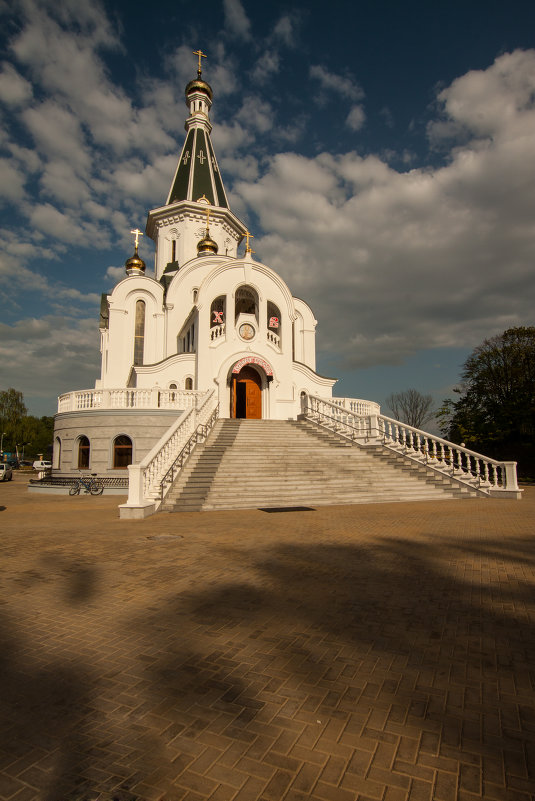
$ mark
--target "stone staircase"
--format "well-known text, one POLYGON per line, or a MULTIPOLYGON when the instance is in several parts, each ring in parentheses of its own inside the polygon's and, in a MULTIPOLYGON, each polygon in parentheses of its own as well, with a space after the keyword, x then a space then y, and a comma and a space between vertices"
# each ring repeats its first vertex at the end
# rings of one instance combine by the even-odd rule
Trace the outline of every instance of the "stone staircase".
POLYGON ((166 497, 160 511, 193 511, 250 508, 268 508, 445 499, 475 497, 476 493, 427 468, 379 446, 367 448, 351 444, 342 438, 307 421, 245 420, 219 419, 203 445, 197 447, 166 497))

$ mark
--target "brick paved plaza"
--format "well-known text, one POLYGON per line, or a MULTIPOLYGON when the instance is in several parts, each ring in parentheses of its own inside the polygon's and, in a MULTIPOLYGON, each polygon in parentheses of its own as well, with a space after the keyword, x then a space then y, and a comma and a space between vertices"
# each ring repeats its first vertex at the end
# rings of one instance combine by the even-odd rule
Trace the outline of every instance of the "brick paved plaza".
POLYGON ((535 800, 535 489, 526 490, 522 501, 474 500, 331 507, 285 514, 256 511, 162 515, 136 522, 118 520, 117 499, 28 495, 22 474, 12 482, 0 485, 2 685, 0 700, 0 798, 21 801, 205 801, 298 801, 375 801, 495 799, 501 801, 535 800))

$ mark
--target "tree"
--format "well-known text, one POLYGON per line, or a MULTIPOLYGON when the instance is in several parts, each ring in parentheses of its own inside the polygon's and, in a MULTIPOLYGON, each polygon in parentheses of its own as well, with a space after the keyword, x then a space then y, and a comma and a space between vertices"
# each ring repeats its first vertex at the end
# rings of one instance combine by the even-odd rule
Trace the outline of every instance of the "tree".
POLYGON ((7 450, 6 445, 8 441, 13 448, 19 438, 21 422, 27 411, 23 397, 23 393, 12 388, 6 390, 0 391, 0 417, 1 433, 5 432, 4 441, 4 450, 7 450))
POLYGON ((434 417, 433 400, 431 395, 424 395, 415 389, 410 389, 397 393, 391 394, 386 400, 386 404, 391 411, 394 418, 400 421, 416 428, 422 428, 425 423, 429 421, 434 417))
POLYGON ((499 459, 516 459, 525 473, 528 466, 530 473, 535 465, 535 326, 510 328, 498 335, 486 340, 472 352, 463 366, 461 387, 456 390, 460 396, 457 401, 449 400, 445 401, 438 415, 441 420, 440 426, 446 436, 456 442, 464 441, 469 447, 499 459))

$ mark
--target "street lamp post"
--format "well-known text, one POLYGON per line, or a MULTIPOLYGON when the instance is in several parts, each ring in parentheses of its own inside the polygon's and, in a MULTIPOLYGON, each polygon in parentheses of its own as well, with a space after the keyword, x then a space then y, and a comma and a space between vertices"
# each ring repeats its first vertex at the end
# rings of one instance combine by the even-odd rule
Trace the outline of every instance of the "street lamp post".
POLYGON ((7 432, 3 432, 1 433, 0 446, 0 455, 3 456, 3 439, 6 433, 7 432))

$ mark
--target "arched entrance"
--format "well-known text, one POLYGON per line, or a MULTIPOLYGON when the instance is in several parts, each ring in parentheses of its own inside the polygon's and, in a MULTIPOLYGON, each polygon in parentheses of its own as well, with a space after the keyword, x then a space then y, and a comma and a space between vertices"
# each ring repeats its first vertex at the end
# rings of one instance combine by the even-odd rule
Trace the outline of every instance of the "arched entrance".
POLYGON ((256 369, 248 365, 244 365, 238 374, 233 372, 231 382, 231 418, 254 419, 262 419, 262 384, 260 376, 256 369))

